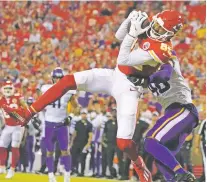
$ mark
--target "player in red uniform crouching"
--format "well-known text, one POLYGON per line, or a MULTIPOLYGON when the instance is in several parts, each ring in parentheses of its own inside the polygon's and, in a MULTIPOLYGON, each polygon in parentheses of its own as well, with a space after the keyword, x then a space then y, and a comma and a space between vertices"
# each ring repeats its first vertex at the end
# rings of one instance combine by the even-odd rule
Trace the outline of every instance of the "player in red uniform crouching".
MULTIPOLYGON (((11 167, 8 171, 6 178, 12 178, 14 175, 14 170, 16 166, 19 159, 19 148, 24 132, 24 127, 21 127, 18 122, 14 118, 10 117, 7 113, 3 111, 3 115, 5 126, 0 137, 0 174, 2 173, 6 173, 5 165, 7 157, 7 149, 11 142, 12 152, 12 160, 11 167)), ((18 109, 21 106, 26 107, 26 105, 23 100, 23 96, 22 98, 17 92, 15 95, 15 89, 11 81, 6 81, 6 83, 2 86, 1 91, 3 95, 0 99, 0 105, 6 105, 9 107, 18 109)))

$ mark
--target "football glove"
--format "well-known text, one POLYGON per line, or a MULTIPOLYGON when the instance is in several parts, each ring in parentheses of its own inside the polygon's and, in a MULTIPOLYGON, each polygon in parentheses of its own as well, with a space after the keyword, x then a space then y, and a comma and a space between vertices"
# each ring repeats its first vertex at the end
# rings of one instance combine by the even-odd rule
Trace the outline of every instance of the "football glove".
POLYGON ((148 15, 144 12, 139 11, 138 13, 138 17, 136 19, 134 15, 133 19, 131 19, 131 24, 130 28, 129 35, 135 38, 139 36, 137 35, 139 35, 147 31, 150 27, 151 26, 148 26, 144 28, 142 28, 142 25, 144 21, 148 19, 148 15))
POLYGON ((136 20, 138 18, 139 14, 139 12, 135 10, 134 10, 128 15, 127 19, 130 20, 136 20))
POLYGON ((37 117, 33 117, 32 119, 32 123, 35 129, 39 131, 40 129, 41 122, 37 117))
POLYGON ((136 76, 130 76, 132 75, 128 76, 127 75, 127 79, 131 82, 136 86, 141 86, 145 88, 148 86, 148 80, 150 79, 136 76))
POLYGON ((62 125, 66 126, 69 126, 71 122, 72 118, 73 117, 69 116, 68 117, 64 119, 64 124, 62 125))

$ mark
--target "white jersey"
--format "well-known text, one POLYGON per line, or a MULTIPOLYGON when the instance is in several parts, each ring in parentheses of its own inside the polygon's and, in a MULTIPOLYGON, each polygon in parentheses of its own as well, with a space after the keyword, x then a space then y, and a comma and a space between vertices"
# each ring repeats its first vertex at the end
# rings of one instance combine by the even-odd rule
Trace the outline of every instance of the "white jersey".
POLYGON ((32 123, 33 118, 29 121, 28 126, 28 135, 31 136, 35 136, 36 132, 36 129, 34 127, 32 123))
POLYGON ((191 93, 191 89, 190 89, 188 84, 185 80, 181 73, 179 61, 175 58, 173 60, 174 64, 174 68, 172 77, 171 78, 168 82, 163 84, 163 83, 157 85, 155 84, 151 84, 151 87, 153 87, 153 94, 158 97, 157 98, 158 101, 162 106, 165 109, 171 104, 176 102, 184 104, 192 103, 191 93))
POLYGON ((81 116, 73 116, 71 121, 69 129, 69 133, 72 135, 73 134, 75 130, 75 126, 77 122, 81 120, 81 116))
POLYGON ((40 126, 41 132, 40 138, 44 138, 45 136, 45 110, 43 110, 39 112, 38 115, 39 120, 40 118, 41 124, 40 126))
MULTIPOLYGON (((73 94, 76 94, 76 91, 74 90, 70 90, 59 99, 55 102, 45 107, 45 121, 54 122, 61 122, 68 116, 67 111, 67 107, 68 103, 71 98, 73 94)), ((41 87, 41 91, 42 93, 46 92, 49 88, 53 86, 52 84, 46 84, 48 85, 44 85, 41 87)))

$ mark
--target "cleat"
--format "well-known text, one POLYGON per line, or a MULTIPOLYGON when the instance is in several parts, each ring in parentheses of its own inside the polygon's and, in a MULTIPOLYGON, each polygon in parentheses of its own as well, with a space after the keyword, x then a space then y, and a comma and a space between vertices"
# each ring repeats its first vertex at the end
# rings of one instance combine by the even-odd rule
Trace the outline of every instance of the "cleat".
POLYGON ((54 173, 48 173, 49 181, 50 182, 57 182, 55 177, 54 173))
POLYGON ((195 175, 189 172, 188 172, 184 174, 176 174, 174 179, 176 180, 174 181, 181 182, 196 182, 196 177, 194 176, 195 175))
POLYGON ((5 178, 7 179, 11 179, 14 175, 15 173, 13 169, 9 169, 7 174, 5 178))
POLYGON ((55 177, 54 173, 48 173, 49 181, 50 182, 57 182, 55 177))
POLYGON ((139 165, 137 165, 137 164, 133 162, 133 166, 135 170, 139 177, 140 181, 141 182, 152 182, 152 177, 151 173, 147 168, 141 156, 138 156, 137 162, 138 160, 139 165))

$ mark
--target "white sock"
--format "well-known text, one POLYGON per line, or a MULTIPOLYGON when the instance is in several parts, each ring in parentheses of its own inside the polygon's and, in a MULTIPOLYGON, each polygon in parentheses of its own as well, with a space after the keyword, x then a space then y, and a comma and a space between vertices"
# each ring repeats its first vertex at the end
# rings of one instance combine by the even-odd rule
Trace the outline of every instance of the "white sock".
POLYGON ((48 173, 48 175, 50 178, 54 177, 54 173, 48 173))

